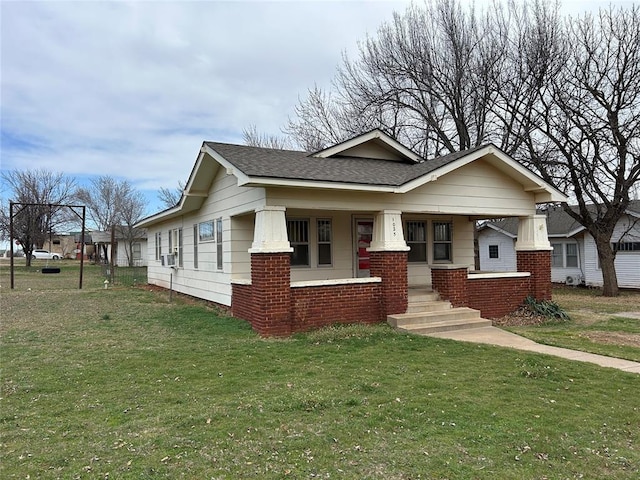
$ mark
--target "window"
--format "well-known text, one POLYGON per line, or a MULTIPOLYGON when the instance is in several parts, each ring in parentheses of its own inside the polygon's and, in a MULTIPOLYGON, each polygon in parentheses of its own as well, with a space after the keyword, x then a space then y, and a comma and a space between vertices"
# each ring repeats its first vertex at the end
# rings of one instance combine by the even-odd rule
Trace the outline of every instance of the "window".
POLYGON ((161 239, 161 232, 156 232, 155 237, 155 259, 157 260, 161 260, 162 256, 161 239))
POLYGON ((551 262, 552 267, 563 267, 563 245, 558 243, 554 243, 550 245, 553 248, 551 262))
POLYGON ((566 246, 566 267, 577 267, 578 263, 577 244, 573 243, 567 243, 566 246))
POLYGON ((214 220, 210 220, 212 221, 203 222, 199 224, 199 241, 211 241, 215 240, 214 220))
POLYGON ((178 228, 169 231, 169 254, 173 256, 173 265, 177 264, 179 267, 183 267, 183 256, 182 233, 182 228, 178 228))
POLYGON ((293 253, 291 255, 291 266, 310 266, 309 255, 309 220, 287 220, 287 233, 290 244, 293 249, 293 253))
POLYGON ((139 242, 137 242, 132 244, 132 259, 135 260, 139 260, 142 258, 141 245, 139 242))
POLYGON ((433 250, 433 261, 452 261, 452 224, 449 222, 433 222, 434 237, 433 250))
POLYGON ((492 259, 498 259, 499 257, 499 246, 497 245, 489 245, 489 258, 492 259))
POLYGON ((410 249, 408 253, 408 262, 427 262, 427 249, 426 226, 425 222, 421 221, 407 221, 406 224, 407 238, 406 242, 410 249))
POLYGON ((640 251, 640 242, 617 242, 612 244, 612 249, 613 247, 614 252, 625 252, 640 251))
POLYGON ((318 266, 327 266, 332 265, 332 225, 330 219, 318 219, 317 222, 318 255, 318 266))
POLYGON ((198 228, 198 224, 194 224, 193 229, 193 267, 194 269, 198 269, 198 235, 199 230, 198 228))
POLYGON ((216 265, 218 270, 223 270, 223 229, 222 218, 218 218, 216 221, 216 247, 217 263, 216 265))

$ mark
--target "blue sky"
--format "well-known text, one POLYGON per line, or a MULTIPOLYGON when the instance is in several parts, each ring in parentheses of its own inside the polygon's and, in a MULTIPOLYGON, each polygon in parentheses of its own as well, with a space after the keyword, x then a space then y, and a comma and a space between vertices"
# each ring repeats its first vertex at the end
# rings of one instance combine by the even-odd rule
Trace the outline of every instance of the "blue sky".
MULTIPOLYGON (((106 174, 127 179, 150 199, 149 214, 160 209, 155 195, 160 186, 170 188, 187 179, 203 140, 242 143, 242 129, 254 124, 261 133, 278 134, 297 103, 315 83, 328 87, 344 51, 352 54, 357 51, 357 41, 374 34, 381 23, 392 18, 393 10, 403 12, 410 2, 398 1, 299 1, 295 2, 145 1, 136 2, 52 1, 0 1, 1 61, 0 100, 0 166, 3 170, 42 168, 75 176, 82 184, 93 176, 106 174)), ((609 2, 588 0, 564 2, 566 12, 572 14, 609 2)), ((9 193, 2 191, 0 195, 7 202, 9 193)), ((478 0, 477 5, 488 4, 488 0, 478 0)))

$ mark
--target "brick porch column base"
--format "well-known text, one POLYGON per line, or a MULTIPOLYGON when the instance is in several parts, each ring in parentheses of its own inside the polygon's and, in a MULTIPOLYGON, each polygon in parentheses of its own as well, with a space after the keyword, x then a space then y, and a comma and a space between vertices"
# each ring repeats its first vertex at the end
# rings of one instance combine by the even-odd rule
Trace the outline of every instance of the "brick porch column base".
POLYGON ((552 296, 551 283, 551 251, 547 250, 531 251, 527 249, 522 251, 517 251, 517 270, 520 272, 531 272, 531 294, 535 299, 540 301, 545 300, 551 300, 552 296))
POLYGON ((251 253, 251 299, 253 304, 252 313, 252 318, 248 319, 255 331, 264 336, 285 336, 291 334, 291 301, 290 278, 290 253, 279 253, 251 253))
POLYGON ((468 294, 467 290, 468 274, 468 267, 448 265, 431 265, 432 287, 443 299, 449 300, 453 307, 463 307, 468 306, 468 294))
POLYGON ((407 251, 370 251, 370 275, 374 277, 382 277, 382 312, 385 318, 388 315, 406 313, 408 304, 408 286, 407 255, 407 251))

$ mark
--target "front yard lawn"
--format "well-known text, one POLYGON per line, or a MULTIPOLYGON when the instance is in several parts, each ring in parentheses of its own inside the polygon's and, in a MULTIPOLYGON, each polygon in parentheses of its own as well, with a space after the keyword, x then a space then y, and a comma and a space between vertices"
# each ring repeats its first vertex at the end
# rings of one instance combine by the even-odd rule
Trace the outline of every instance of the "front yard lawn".
POLYGON ((100 288, 100 278, 89 280, 84 291, 27 287, 28 275, 22 277, 21 289, 7 290, 5 269, 2 274, 0 478, 142 478, 275 479, 286 478, 397 479, 596 478, 637 479, 640 473, 640 375, 509 349, 400 334, 385 325, 333 328, 285 339, 257 338, 246 323, 223 315, 205 304, 178 298, 169 304, 167 294, 132 288, 100 288))
POLYGON ((640 313, 640 291, 623 291, 619 297, 613 298, 602 297, 597 289, 566 287, 555 287, 553 293, 553 300, 571 315, 571 322, 550 322, 546 325, 509 327, 508 330, 527 337, 541 343, 627 359, 640 362, 640 318, 629 317, 629 312, 640 313))

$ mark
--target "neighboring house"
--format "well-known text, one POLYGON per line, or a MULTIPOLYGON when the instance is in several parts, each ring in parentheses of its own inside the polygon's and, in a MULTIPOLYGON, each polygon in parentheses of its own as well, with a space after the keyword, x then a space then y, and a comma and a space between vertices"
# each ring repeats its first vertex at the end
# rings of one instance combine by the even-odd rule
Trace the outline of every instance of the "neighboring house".
MULTIPOLYGON (((131 244, 123 232, 124 227, 117 227, 115 233, 115 249, 114 264, 117 266, 147 266, 149 256, 147 245, 147 233, 146 229, 136 229, 133 241, 131 244)), ((95 246, 93 250, 97 256, 96 261, 100 263, 107 263, 111 261, 112 244, 111 246, 112 236, 111 231, 93 231, 91 236, 95 246)))
POLYGON ((50 252, 59 254, 61 258, 72 258, 74 250, 76 247, 75 238, 73 234, 56 234, 53 235, 45 241, 42 247, 50 252))
POLYGON ((550 250, 543 217, 536 215, 536 205, 567 200, 563 194, 491 144, 427 161, 377 129, 315 153, 204 142, 178 205, 144 219, 136 226, 148 228, 149 246, 148 282, 231 307, 234 316, 247 319, 261 335, 282 335, 331 323, 384 321, 387 315, 406 312, 409 287, 431 287, 455 306, 477 307, 487 317, 502 315, 516 308, 529 293, 539 298, 550 298, 550 250), (474 275, 474 224, 479 218, 521 217, 518 249, 521 273, 474 275))
MULTIPOLYGON (((603 281, 595 241, 582 225, 577 222, 558 205, 541 211, 546 216, 548 237, 552 248, 552 281, 557 283, 582 284, 589 286, 603 286, 603 281)), ((617 224, 612 239, 613 248, 617 251, 615 263, 619 286, 625 288, 640 288, 640 199, 631 202, 625 214, 617 224)), ((518 219, 506 218, 497 221, 487 222, 481 225, 478 234, 480 268, 484 271, 514 271, 516 266, 514 247, 518 230, 518 219)))

